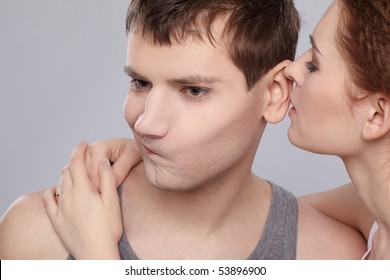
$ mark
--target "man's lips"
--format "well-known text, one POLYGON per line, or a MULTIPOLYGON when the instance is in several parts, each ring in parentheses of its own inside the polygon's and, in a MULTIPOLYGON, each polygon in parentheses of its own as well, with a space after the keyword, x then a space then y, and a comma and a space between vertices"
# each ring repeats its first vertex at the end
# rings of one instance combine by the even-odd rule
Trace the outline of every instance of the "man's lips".
POLYGON ((156 152, 151 148, 141 143, 142 149, 145 154, 150 155, 158 155, 158 153, 156 152))

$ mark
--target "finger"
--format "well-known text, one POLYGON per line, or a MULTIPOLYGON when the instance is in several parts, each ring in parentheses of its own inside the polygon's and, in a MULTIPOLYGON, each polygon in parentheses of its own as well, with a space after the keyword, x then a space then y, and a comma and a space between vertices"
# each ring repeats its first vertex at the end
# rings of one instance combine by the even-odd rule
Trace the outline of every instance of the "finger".
POLYGON ((119 143, 122 143, 120 151, 118 148, 116 154, 116 159, 113 165, 113 168, 116 175, 117 181, 117 186, 119 186, 124 180, 132 168, 142 160, 141 155, 135 142, 128 139, 118 139, 119 143))
POLYGON ((101 141, 94 143, 88 147, 88 157, 87 155, 88 161, 88 173, 91 180, 98 190, 100 191, 99 170, 99 163, 103 160, 109 160, 109 156, 108 155, 109 151, 109 147, 106 142, 101 141))
POLYGON ((45 190, 43 194, 43 199, 46 212, 52 224, 57 219, 55 218, 58 208, 58 206, 55 198, 56 188, 57 187, 53 187, 45 190))
POLYGON ((90 171, 91 155, 91 147, 92 146, 88 145, 87 150, 85 156, 85 163, 87 170, 87 171, 90 176, 90 171))
POLYGON ((118 188, 120 184, 124 181, 131 169, 132 168, 139 162, 140 162, 142 158, 140 156, 132 155, 128 153, 124 153, 121 157, 119 157, 117 161, 113 164, 112 168, 116 178, 116 185, 118 188))
POLYGON ((63 169, 61 173, 61 176, 60 181, 58 185, 62 190, 62 193, 67 192, 65 193, 69 193, 72 191, 74 184, 73 186, 73 181, 70 170, 69 165, 66 165, 63 169))
POLYGON ((91 145, 88 149, 88 153, 87 158, 88 160, 87 165, 89 177, 98 190, 100 191, 99 172, 99 162, 104 159, 108 159, 104 155, 104 154, 97 153, 92 150, 96 147, 91 145))
POLYGON ((113 170, 108 160, 104 160, 99 163, 99 171, 100 187, 102 198, 107 197, 110 199, 114 197, 118 197, 117 193, 116 184, 116 178, 113 170))
POLYGON ((85 163, 87 170, 88 175, 91 181, 92 181, 92 185, 95 191, 99 192, 99 182, 98 175, 96 171, 92 171, 93 173, 92 175, 91 170, 93 170, 93 168, 91 168, 91 164, 92 158, 90 147, 92 146, 88 146, 85 157, 85 163))
POLYGON ((79 145, 78 144, 74 150, 73 150, 69 166, 70 172, 74 185, 75 188, 82 187, 90 186, 90 181, 85 162, 85 157, 88 145, 87 141, 82 141, 79 145))

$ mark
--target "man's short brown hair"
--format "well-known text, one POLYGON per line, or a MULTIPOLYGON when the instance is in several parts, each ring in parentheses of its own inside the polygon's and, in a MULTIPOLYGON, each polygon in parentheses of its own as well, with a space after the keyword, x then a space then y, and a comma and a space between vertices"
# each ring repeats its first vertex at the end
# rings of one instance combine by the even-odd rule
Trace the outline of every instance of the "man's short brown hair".
POLYGON ((191 36, 201 40, 208 39, 213 43, 213 33, 212 26, 216 19, 222 17, 227 17, 223 35, 226 40, 225 45, 232 61, 245 75, 248 88, 251 89, 261 78, 267 72, 283 60, 294 60, 300 25, 299 15, 292 0, 132 0, 129 6, 126 22, 126 32, 138 32, 143 36, 148 36, 155 45, 168 46, 175 43, 182 43, 191 36))

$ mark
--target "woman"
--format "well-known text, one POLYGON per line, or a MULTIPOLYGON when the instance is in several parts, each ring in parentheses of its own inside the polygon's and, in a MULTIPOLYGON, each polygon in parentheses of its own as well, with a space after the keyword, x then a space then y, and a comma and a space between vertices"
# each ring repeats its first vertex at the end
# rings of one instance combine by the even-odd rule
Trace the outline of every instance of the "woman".
MULTIPOLYGON (((318 153, 336 155, 343 160, 353 183, 328 192, 303 197, 301 200, 310 204, 330 216, 356 228, 369 240, 369 249, 364 258, 377 259, 390 259, 390 202, 388 181, 390 172, 388 148, 390 145, 390 91, 390 5, 387 0, 358 1, 354 0, 336 0, 324 15, 311 36, 312 48, 285 69, 285 75, 296 83, 291 98, 293 106, 290 111, 291 125, 288 133, 290 141, 299 148, 318 153)), ((46 191, 47 211, 56 229, 62 239, 68 240, 67 244, 75 244, 82 238, 64 227, 70 225, 65 222, 82 220, 81 216, 74 215, 60 222, 55 217, 56 206, 52 199, 54 190, 46 191)), ((118 143, 101 143, 102 150, 109 150, 113 147, 132 147, 131 142, 122 141, 118 143)), ((76 154, 86 153, 87 146, 85 142, 76 149, 76 154)), ((93 237, 88 237, 81 243, 87 247, 93 247, 93 237), (86 246, 89 241, 92 246, 86 246)), ((116 175, 120 177, 128 172, 129 166, 123 166, 122 171, 116 175)), ((104 205, 106 197, 104 194, 113 190, 103 190, 102 199, 104 205)), ((94 156, 93 162, 98 158, 104 158, 106 154, 94 156)), ((132 157, 134 163, 134 155, 123 153, 125 157, 132 157)), ((89 252, 98 256, 103 256, 101 252, 89 252)), ((102 218, 102 228, 107 228, 102 218)), ((91 178, 98 178, 96 171, 91 178)), ((91 172, 99 169, 92 167, 91 172)))
POLYGON ((333 217, 337 217, 343 221, 356 226, 367 236, 373 220, 377 222, 372 226, 371 238, 377 228, 370 257, 390 259, 390 215, 389 176, 390 172, 388 147, 390 142, 390 3, 386 0, 357 1, 353 0, 338 0, 333 3, 320 21, 311 37, 312 48, 285 69, 286 76, 295 82, 295 88, 291 96, 292 108, 289 113, 291 124, 288 133, 290 141, 297 147, 317 153, 336 155, 343 160, 353 184, 324 194, 315 195, 305 199, 333 217), (369 211, 357 216, 354 208, 348 208, 344 199, 355 192, 354 185, 362 200, 369 211), (332 208, 338 205, 342 208, 332 208))

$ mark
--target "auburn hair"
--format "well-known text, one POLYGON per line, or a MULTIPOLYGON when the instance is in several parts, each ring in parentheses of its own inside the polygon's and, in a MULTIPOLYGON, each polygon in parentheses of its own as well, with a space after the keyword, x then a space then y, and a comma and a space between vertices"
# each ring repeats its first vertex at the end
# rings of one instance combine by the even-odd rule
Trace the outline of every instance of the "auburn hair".
POLYGON ((340 53, 346 62, 349 73, 349 77, 353 84, 353 88, 364 95, 380 92, 390 94, 390 0, 339 0, 340 8, 340 20, 337 31, 336 40, 340 53))

